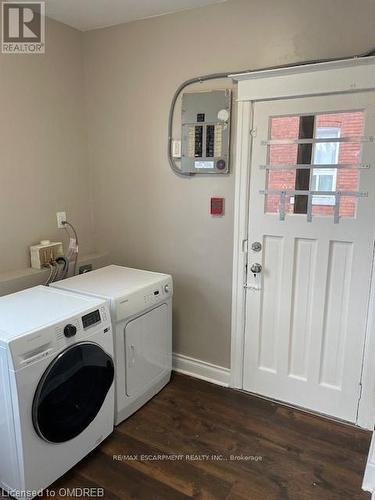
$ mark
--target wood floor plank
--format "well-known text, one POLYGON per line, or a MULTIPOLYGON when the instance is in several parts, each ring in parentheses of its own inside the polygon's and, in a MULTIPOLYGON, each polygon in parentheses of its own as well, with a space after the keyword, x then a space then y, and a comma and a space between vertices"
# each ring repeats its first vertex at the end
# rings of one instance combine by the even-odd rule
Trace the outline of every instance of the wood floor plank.
POLYGON ((183 494, 163 483, 156 480, 149 475, 143 473, 131 467, 125 462, 116 462, 106 456, 100 449, 92 454, 90 461, 81 462, 78 467, 78 473, 85 478, 91 481, 99 482, 108 491, 123 499, 130 499, 147 498, 157 500, 183 500, 190 497, 183 494))
MULTIPOLYGON (((195 464, 197 468, 208 473, 217 478, 224 477, 228 481, 234 482, 238 479, 247 483, 249 492, 253 491, 254 483, 269 493, 276 490, 278 499, 283 490, 283 481, 288 478, 290 492, 294 498, 300 498, 300 488, 309 488, 320 484, 319 478, 314 475, 314 464, 310 466, 302 462, 298 456, 286 456, 285 450, 281 451, 268 447, 261 450, 263 458, 262 463, 230 462, 199 462, 195 464), (293 481, 293 477, 299 477, 298 483, 293 481)), ((190 431, 174 429, 169 433, 167 429, 151 423, 155 419, 153 415, 151 421, 140 422, 137 429, 129 429, 129 435, 135 435, 140 439, 144 439, 157 445, 163 446, 166 451, 175 452, 178 445, 181 452, 190 453, 224 453, 225 449, 210 439, 208 444, 204 435, 200 434, 193 437, 190 431)), ((345 494, 348 493, 347 498, 354 498, 355 491, 351 491, 350 482, 346 485, 349 471, 345 471, 340 475, 340 468, 334 468, 333 473, 338 479, 336 487, 339 496, 345 499, 345 494)), ((245 438, 243 444, 236 450, 231 446, 231 453, 247 455, 249 448, 245 438)))
POLYGON ((118 426, 110 437, 71 471, 54 484, 52 488, 92 486, 104 488, 106 500, 129 499, 149 500, 197 498, 211 500, 362 500, 370 497, 360 489, 371 435, 365 431, 281 405, 237 391, 220 387, 195 379, 175 374, 167 387, 135 414, 118 426), (231 455, 237 456, 241 460, 231 460, 231 455), (170 460, 175 455, 181 456, 178 460, 170 460), (247 460, 249 456, 262 458, 247 460))
POLYGON ((207 474, 199 476, 193 462, 187 461, 181 457, 171 455, 160 460, 153 460, 153 457, 165 454, 165 446, 155 447, 144 441, 140 441, 128 434, 124 435, 116 429, 112 439, 108 439, 103 445, 102 450, 110 457, 117 456, 123 454, 139 457, 137 461, 132 459, 127 461, 128 465, 173 488, 182 493, 195 498, 217 498, 225 493, 229 493, 233 484, 222 478, 217 478, 214 482, 212 477, 207 474), (148 457, 142 460, 142 456, 148 457))
MULTIPOLYGON (((79 463, 77 466, 68 472, 57 481, 53 485, 47 489, 46 493, 49 499, 53 498, 57 500, 65 500, 72 497, 77 498, 87 499, 88 495, 92 498, 103 498, 102 494, 103 486, 94 481, 89 480, 78 473, 79 463), (89 488, 89 492, 84 491, 89 488)), ((104 492, 106 500, 119 500, 122 498, 114 494, 108 490, 104 492)))
MULTIPOLYGON (((269 435, 263 442, 258 432, 247 432, 248 428, 244 430, 242 422, 237 422, 237 428, 235 432, 226 427, 211 423, 205 426, 197 425, 196 417, 186 418, 181 418, 181 412, 186 412, 186 407, 178 413, 175 409, 171 418, 168 421, 168 414, 163 414, 161 426, 166 425, 159 429, 159 435, 164 436, 168 429, 172 429, 177 435, 181 430, 184 436, 191 436, 187 442, 188 447, 191 440, 198 440, 197 447, 205 445, 212 450, 214 444, 219 451, 228 450, 240 454, 246 444, 248 445, 247 450, 252 449, 255 456, 258 452, 254 445, 267 450, 271 448, 272 454, 282 454, 278 457, 281 461, 286 453, 297 461, 301 460, 302 453, 308 460, 314 451, 317 459, 321 460, 323 452, 326 447, 333 448, 329 443, 322 449, 322 441, 313 441, 306 435, 302 441, 300 433, 284 429, 274 430, 272 426, 267 426, 262 430, 271 436, 275 434, 275 442, 282 440, 280 446, 275 446, 269 435), (306 439, 309 443, 305 446, 306 439)), ((151 426, 151 422, 155 422, 158 418, 159 412, 150 406, 148 413, 144 415, 146 419, 142 432, 151 426)), ((343 449, 337 446, 331 454, 335 464, 343 455, 343 449)), ((353 468, 352 457, 356 454, 347 452, 347 456, 351 459, 350 464, 353 468)), ((142 416, 138 421, 138 425, 142 424, 142 416)), ((153 430, 156 431, 156 423, 153 430)), ((170 439, 176 439, 174 435, 170 439)), ((339 461, 339 468, 342 463, 339 461)))

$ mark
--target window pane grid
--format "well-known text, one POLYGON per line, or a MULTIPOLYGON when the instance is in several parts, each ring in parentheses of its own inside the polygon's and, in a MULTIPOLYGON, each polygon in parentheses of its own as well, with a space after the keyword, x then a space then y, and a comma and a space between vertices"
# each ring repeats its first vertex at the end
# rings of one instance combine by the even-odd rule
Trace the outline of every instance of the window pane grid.
POLYGON ((335 216, 335 206, 339 198, 338 216, 355 218, 357 203, 357 192, 359 185, 359 173, 361 169, 368 169, 370 165, 361 163, 362 142, 373 142, 373 137, 363 137, 364 111, 355 111, 312 115, 271 117, 269 140, 261 142, 267 145, 268 153, 267 164, 259 167, 266 170, 265 213, 280 213, 280 191, 284 192, 285 214, 306 213, 310 210, 312 215, 327 216, 335 216))

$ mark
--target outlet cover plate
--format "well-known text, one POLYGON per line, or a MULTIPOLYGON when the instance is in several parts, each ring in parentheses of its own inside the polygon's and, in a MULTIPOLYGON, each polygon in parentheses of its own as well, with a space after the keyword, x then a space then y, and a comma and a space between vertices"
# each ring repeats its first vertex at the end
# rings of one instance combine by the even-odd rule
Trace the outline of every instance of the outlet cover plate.
POLYGON ((63 222, 67 221, 66 220, 66 212, 58 212, 56 213, 57 221, 57 227, 60 228, 64 228, 64 226, 63 222))

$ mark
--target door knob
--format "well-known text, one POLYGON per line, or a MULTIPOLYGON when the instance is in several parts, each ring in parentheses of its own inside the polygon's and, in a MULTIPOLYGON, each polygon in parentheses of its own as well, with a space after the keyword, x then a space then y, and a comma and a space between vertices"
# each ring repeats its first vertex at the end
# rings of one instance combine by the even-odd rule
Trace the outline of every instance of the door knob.
POLYGON ((258 263, 254 263, 253 265, 252 263, 251 269, 250 267, 251 272, 255 275, 259 273, 261 273, 262 269, 262 265, 258 263))

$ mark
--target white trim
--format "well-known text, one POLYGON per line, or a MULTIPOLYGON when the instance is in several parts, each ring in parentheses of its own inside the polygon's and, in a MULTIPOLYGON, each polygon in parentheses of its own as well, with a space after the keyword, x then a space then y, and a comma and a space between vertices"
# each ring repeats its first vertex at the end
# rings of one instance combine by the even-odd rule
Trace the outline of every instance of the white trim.
POLYGON ((362 485, 362 490, 372 493, 372 499, 375 499, 375 452, 374 433, 372 438, 369 452, 362 485))
POLYGON ((249 169, 251 138, 250 132, 252 120, 252 110, 251 103, 247 102, 241 103, 238 104, 237 135, 236 157, 235 176, 235 194, 234 227, 233 265, 232 300, 231 339, 231 374, 230 387, 243 389, 243 364, 245 317, 244 313, 245 303, 245 290, 244 286, 246 278, 245 268, 247 257, 247 251, 244 247, 247 242, 248 212, 249 175, 250 169, 249 169))
MULTIPOLYGON (((375 365, 374 361, 375 343, 375 283, 375 247, 373 247, 373 258, 372 273, 370 287, 370 295, 369 300, 365 343, 364 348, 362 377, 361 381, 362 385, 362 392, 358 407, 357 421, 357 425, 370 430, 374 430, 375 416, 375 365)), ((374 454, 374 463, 375 461, 375 452, 374 454)))
POLYGON ((197 359, 177 353, 173 353, 172 365, 174 371, 200 379, 228 388, 230 376, 230 369, 201 360, 197 359))
POLYGON ((371 498, 375 500, 375 464, 371 463, 368 463, 366 467, 365 473, 362 486, 362 489, 367 492, 371 493, 371 498))
POLYGON ((236 73, 230 74, 229 77, 237 81, 240 81, 252 79, 262 79, 282 75, 292 75, 304 73, 319 72, 328 69, 339 69, 370 65, 374 64, 375 56, 368 57, 355 57, 330 61, 297 65, 293 65, 275 68, 236 73))
POLYGON ((298 97, 369 90, 374 89, 375 83, 375 57, 370 57, 304 65, 300 66, 260 71, 242 74, 229 75, 239 82, 238 101, 250 101, 298 97))

